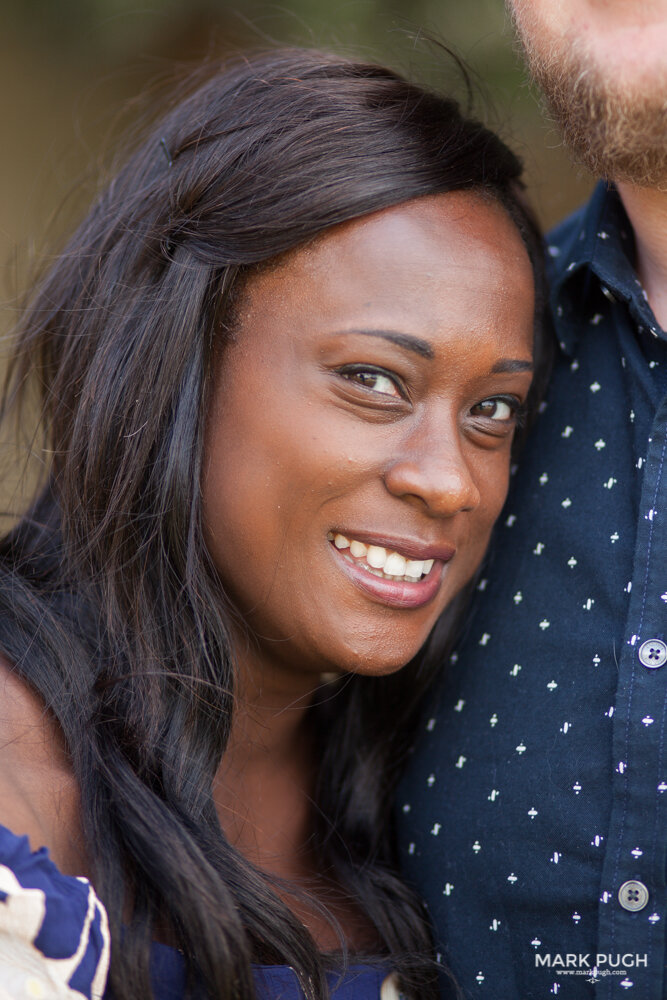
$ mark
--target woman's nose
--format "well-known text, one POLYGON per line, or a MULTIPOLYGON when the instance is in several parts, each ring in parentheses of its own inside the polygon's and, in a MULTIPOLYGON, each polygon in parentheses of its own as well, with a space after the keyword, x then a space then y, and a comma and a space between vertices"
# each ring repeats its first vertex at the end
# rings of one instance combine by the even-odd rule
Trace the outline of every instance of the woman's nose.
POLYGON ((405 499, 413 499, 424 506, 432 516, 450 517, 459 512, 474 510, 480 503, 480 494, 470 468, 463 455, 458 441, 440 440, 437 446, 406 449, 406 453, 391 462, 384 475, 385 485, 392 495, 405 499))

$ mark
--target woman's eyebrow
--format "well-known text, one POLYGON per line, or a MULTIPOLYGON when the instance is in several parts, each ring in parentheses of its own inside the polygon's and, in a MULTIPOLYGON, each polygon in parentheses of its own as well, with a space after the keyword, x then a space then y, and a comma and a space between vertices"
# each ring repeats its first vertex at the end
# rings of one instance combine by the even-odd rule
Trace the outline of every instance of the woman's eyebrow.
POLYGON ((400 347, 413 352, 427 359, 432 360, 435 356, 433 349, 427 341, 412 335, 404 334, 392 331, 375 329, 355 329, 348 331, 341 331, 341 333, 357 335, 380 337, 393 343, 400 347))
POLYGON ((532 362, 527 360, 513 359, 506 358, 500 360, 494 364, 491 370, 494 373, 517 373, 534 370, 532 362))
MULTIPOLYGON (((387 330, 375 329, 356 329, 349 331, 341 331, 341 335, 348 334, 380 337, 429 360, 434 359, 435 355, 433 348, 428 342, 413 335, 405 334, 387 330)), ((491 369, 493 373, 517 373, 533 370, 533 364, 529 360, 505 358, 496 362, 491 369)))

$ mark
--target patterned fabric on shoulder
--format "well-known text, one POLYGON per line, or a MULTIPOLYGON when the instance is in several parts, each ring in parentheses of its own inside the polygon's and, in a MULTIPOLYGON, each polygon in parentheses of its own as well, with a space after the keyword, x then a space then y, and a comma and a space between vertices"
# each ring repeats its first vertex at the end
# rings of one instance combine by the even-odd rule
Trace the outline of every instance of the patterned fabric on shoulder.
POLYGON ((44 848, 32 853, 27 837, 19 837, 0 826, 0 1000, 36 1000, 100 1000, 105 990, 110 958, 110 939, 106 912, 88 880, 61 875, 44 848))

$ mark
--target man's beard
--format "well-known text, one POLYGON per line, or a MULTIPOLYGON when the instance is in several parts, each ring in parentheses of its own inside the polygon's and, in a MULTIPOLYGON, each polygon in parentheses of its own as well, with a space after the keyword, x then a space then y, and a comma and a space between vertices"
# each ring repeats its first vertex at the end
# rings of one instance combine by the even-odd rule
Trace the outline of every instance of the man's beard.
POLYGON ((549 53, 534 51, 523 37, 522 42, 531 75, 543 92, 548 108, 574 158, 597 176, 612 180, 626 181, 640 186, 667 189, 667 72, 651 84, 651 94, 640 94, 627 90, 623 92, 613 79, 605 79, 584 52, 563 38, 561 47, 554 46, 549 53))

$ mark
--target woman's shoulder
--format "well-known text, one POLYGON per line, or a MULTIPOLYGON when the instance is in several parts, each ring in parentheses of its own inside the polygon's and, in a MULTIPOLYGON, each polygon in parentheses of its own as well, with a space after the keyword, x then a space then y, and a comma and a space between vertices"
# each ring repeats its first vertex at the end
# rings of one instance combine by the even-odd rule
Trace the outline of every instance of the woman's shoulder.
POLYGON ((85 866, 79 828, 79 798, 77 785, 68 762, 59 728, 39 697, 19 675, 9 660, 0 653, 0 825, 27 836, 33 848, 47 847, 63 871, 78 875, 84 872, 85 866))
POLYGON ((57 729, 39 696, 20 675, 12 663, 0 652, 0 751, 5 757, 9 756, 17 762, 32 763, 35 767, 56 766, 62 769, 65 764, 62 745, 57 735, 57 729))
POLYGON ((17 999, 39 996, 67 1000, 101 997, 105 989, 110 947, 106 914, 87 879, 62 872, 53 861, 50 850, 70 868, 77 870, 76 836, 78 809, 76 788, 57 729, 36 693, 20 678, 10 662, 0 654, 0 972, 1 994, 17 999))

